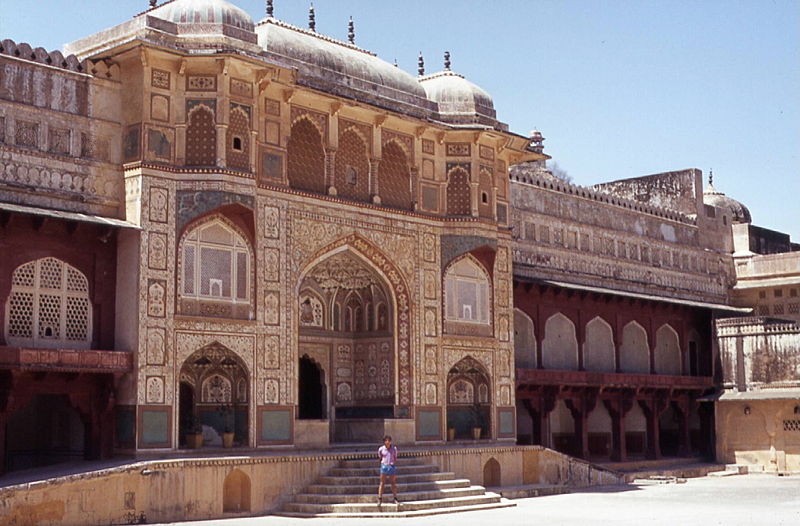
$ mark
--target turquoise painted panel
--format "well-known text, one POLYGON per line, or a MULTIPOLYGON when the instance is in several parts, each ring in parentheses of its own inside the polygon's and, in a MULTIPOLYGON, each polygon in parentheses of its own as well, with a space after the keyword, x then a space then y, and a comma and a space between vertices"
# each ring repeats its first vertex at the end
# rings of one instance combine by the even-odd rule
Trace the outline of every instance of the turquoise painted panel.
POLYGON ((292 417, 292 411, 287 409, 285 410, 262 410, 260 437, 262 441, 291 441, 292 417))
POLYGON ((499 413, 499 433, 505 435, 514 434, 514 414, 510 411, 503 411, 499 413))
POLYGON ((142 445, 161 445, 169 442, 169 415, 166 409, 162 410, 146 409, 142 411, 142 445))
POLYGON ((417 422, 418 436, 422 439, 428 438, 431 439, 441 439, 441 412, 437 410, 418 410, 417 422))

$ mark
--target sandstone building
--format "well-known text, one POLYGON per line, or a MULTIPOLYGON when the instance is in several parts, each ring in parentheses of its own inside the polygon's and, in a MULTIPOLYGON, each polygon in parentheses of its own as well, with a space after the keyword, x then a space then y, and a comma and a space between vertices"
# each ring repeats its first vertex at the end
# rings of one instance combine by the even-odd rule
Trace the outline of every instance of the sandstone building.
POLYGON ((449 54, 441 72, 413 76, 354 44, 316 33, 269 16, 258 22, 226 0, 172 0, 54 52, 4 40, 0 46, 0 412, 0 468, 12 470, 71 458, 181 450, 196 427, 205 427, 207 447, 229 430, 238 448, 307 448, 372 441, 388 432, 401 443, 432 444, 473 440, 472 428, 480 428, 480 439, 493 444, 543 444, 585 458, 622 460, 637 456, 714 454, 714 388, 729 377, 714 336, 724 317, 748 315, 753 307, 796 312, 797 268, 787 281, 749 285, 796 255, 797 246, 741 221, 737 211, 702 189, 702 174, 691 169, 579 188, 554 178, 545 169, 541 134, 519 136, 497 118, 490 95, 451 69, 449 54), (744 236, 783 244, 785 254, 759 256, 740 253, 744 236), (771 302, 780 288, 786 301, 771 302))

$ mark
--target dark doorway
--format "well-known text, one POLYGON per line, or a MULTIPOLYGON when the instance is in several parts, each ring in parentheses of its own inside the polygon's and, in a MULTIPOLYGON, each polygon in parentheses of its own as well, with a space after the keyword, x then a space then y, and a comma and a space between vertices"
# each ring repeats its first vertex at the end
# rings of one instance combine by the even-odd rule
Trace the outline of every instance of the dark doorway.
POLYGON ((34 396, 26 406, 13 414, 9 419, 6 428, 6 471, 34 468, 86 458, 86 438, 88 429, 77 410, 70 405, 68 395, 39 394, 34 396))
POLYGON ((302 356, 299 361, 299 396, 298 419, 325 419, 325 398, 323 378, 323 373, 318 365, 307 356, 302 356))
POLYGON ((196 426, 196 416, 194 412, 195 401, 194 398, 194 389, 188 382, 181 382, 179 386, 179 442, 181 446, 186 446, 186 435, 194 430, 196 426))

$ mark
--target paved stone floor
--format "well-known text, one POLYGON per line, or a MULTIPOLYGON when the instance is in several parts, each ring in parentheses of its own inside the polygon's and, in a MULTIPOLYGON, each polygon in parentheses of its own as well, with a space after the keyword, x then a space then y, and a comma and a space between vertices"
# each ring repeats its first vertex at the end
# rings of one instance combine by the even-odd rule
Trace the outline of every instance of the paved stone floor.
POLYGON ((517 500, 517 507, 492 511, 465 513, 408 519, 294 519, 279 517, 265 517, 182 523, 188 526, 329 526, 381 526, 386 525, 441 526, 585 526, 589 525, 640 526, 692 526, 795 526, 800 525, 800 476, 782 477, 767 475, 749 475, 731 477, 690 479, 684 484, 604 487, 570 494, 517 500))

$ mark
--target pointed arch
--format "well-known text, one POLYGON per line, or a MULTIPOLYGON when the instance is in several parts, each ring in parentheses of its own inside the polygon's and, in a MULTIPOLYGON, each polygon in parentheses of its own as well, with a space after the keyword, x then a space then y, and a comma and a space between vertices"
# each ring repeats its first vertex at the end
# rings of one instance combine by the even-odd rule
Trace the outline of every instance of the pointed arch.
POLYGON ((298 189, 322 194, 326 193, 325 172, 325 161, 324 136, 322 131, 314 120, 306 115, 298 117, 293 123, 287 146, 287 174, 289 186, 298 189))
POLYGON ((492 315, 492 308, 491 282, 488 271, 472 254, 466 254, 453 260, 446 268, 444 274, 444 285, 445 317, 447 321, 482 324, 487 325, 491 324, 492 315))
POLYGON ((391 139, 383 144, 382 157, 379 165, 378 186, 381 203, 387 206, 405 209, 412 209, 412 183, 408 160, 409 156, 402 144, 397 139, 391 139))
POLYGON ((368 201, 370 196, 370 187, 369 182, 370 174, 369 149, 369 142, 355 126, 350 126, 340 133, 339 140, 339 145, 336 156, 334 183, 338 196, 363 201, 368 201))
POLYGON ((250 108, 239 104, 231 104, 230 121, 227 130, 226 166, 235 169, 245 171, 250 171, 250 130, 251 126, 250 121, 250 108))
POLYGON ((545 323, 545 337, 542 343, 542 364, 545 369, 578 370, 578 346, 574 322, 562 313, 558 312, 549 317, 545 323))
POLYGON ((320 262, 341 252, 348 252, 363 262, 379 276, 387 285, 390 297, 388 301, 393 305, 395 327, 393 331, 397 356, 397 374, 398 378, 397 395, 397 403, 402 407, 398 414, 404 414, 405 410, 412 402, 411 336, 413 332, 412 309, 411 298, 408 286, 402 271, 384 253, 368 240, 357 234, 353 234, 337 240, 318 251, 303 264, 294 290, 299 290, 308 273, 320 262))
POLYGON ((223 483, 223 513, 238 513, 250 511, 251 507, 251 482, 249 477, 239 469, 234 469, 231 473, 227 475, 223 483))
POLYGON ((656 374, 680 375, 682 372, 682 355, 680 347, 680 340, 677 331, 668 324, 664 324, 656 331, 656 343, 654 353, 654 362, 656 374))
POLYGON ((622 333, 622 344, 620 350, 620 368, 621 372, 630 373, 641 373, 646 374, 650 372, 649 346, 647 332, 637 321, 631 321, 624 326, 622 333))
POLYGON ((447 204, 446 210, 448 215, 465 216, 470 216, 472 213, 470 184, 469 183, 470 175, 467 170, 460 166, 456 166, 447 172, 448 181, 446 190, 447 204))
POLYGON ((210 102, 202 102, 192 106, 188 112, 187 119, 188 123, 186 131, 185 162, 187 166, 217 166, 217 156, 216 147, 217 135, 215 117, 215 111, 210 102))
POLYGON ((201 314, 212 311, 214 316, 244 318, 251 318, 253 313, 250 307, 253 303, 254 287, 252 272, 254 265, 253 249, 246 235, 238 226, 221 214, 211 214, 193 224, 183 232, 178 245, 178 267, 177 278, 178 312, 184 314, 201 314), (212 303, 221 306, 215 309, 203 309, 203 305, 212 303))
POLYGON ((536 350, 537 344, 536 340, 534 322, 525 312, 518 308, 514 308, 514 339, 515 367, 525 369, 535 369, 537 366, 537 359, 536 350))
POLYGON ((616 372, 615 346, 613 336, 613 330, 610 324, 599 315, 590 321, 586 326, 586 330, 585 341, 583 347, 583 362, 585 370, 595 372, 616 372))

